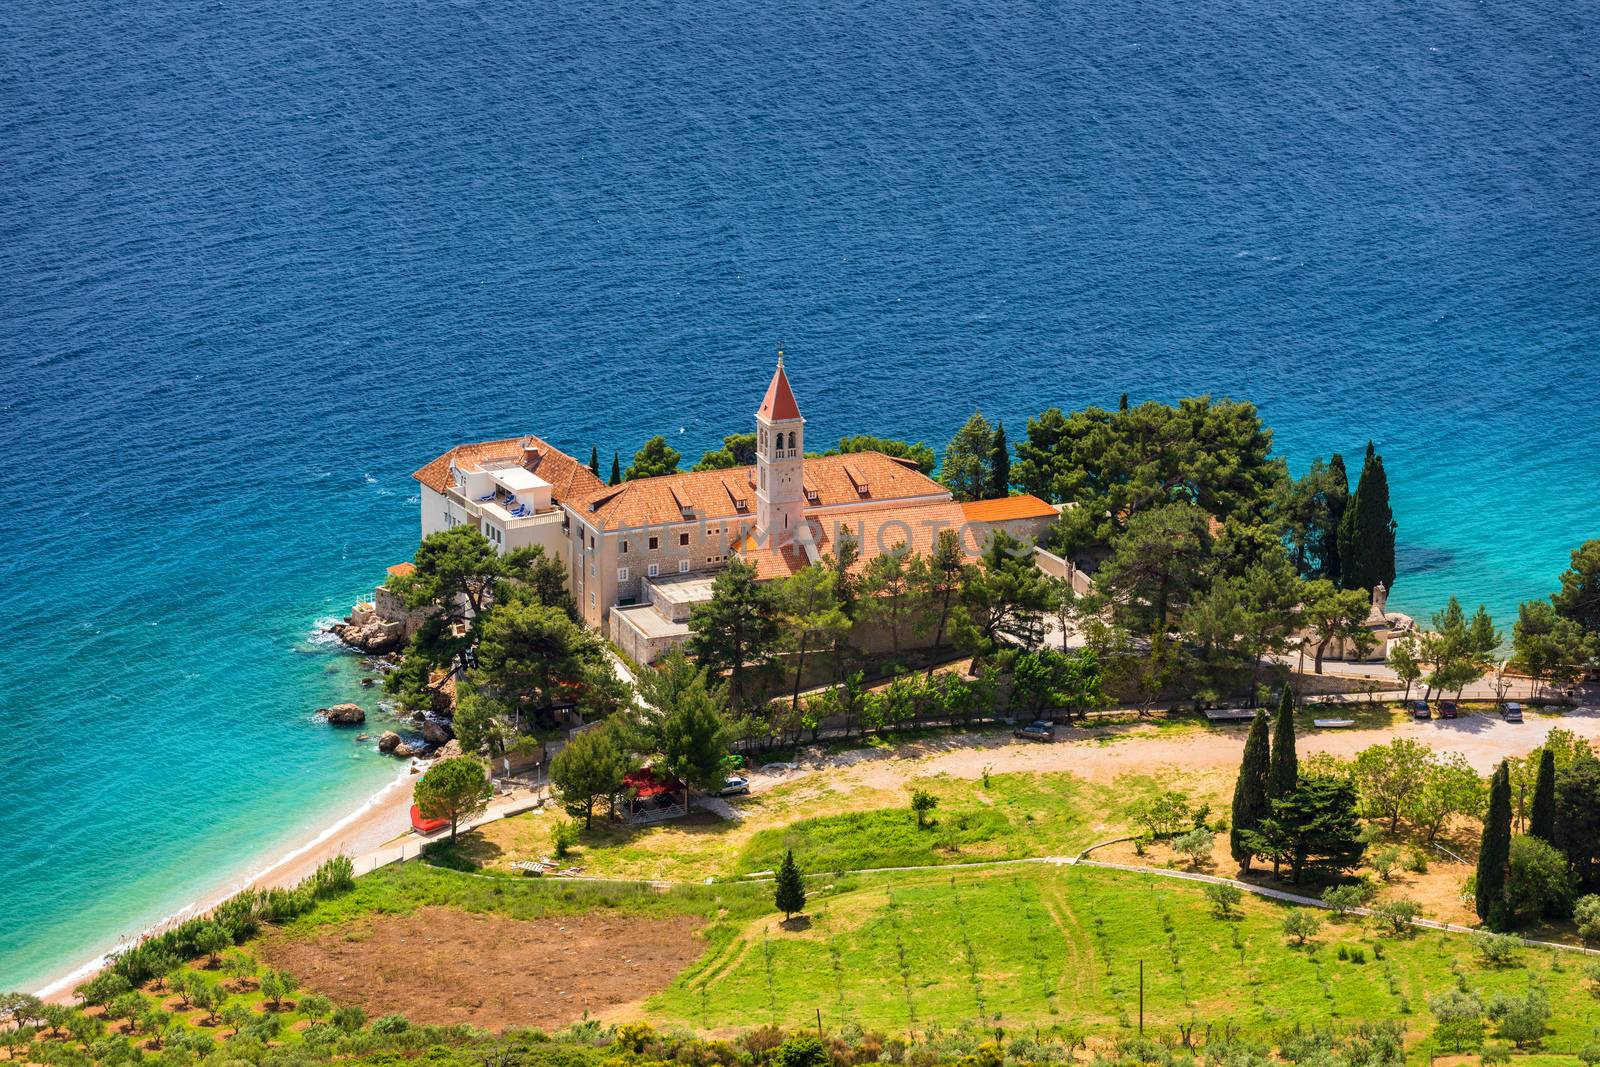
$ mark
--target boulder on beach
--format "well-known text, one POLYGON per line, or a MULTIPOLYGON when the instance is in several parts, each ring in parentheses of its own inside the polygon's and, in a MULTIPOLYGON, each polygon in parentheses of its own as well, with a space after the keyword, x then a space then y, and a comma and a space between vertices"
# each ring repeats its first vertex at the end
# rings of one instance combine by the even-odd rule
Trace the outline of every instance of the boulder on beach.
POLYGON ((446 743, 434 754, 436 759, 442 760, 462 755, 462 751, 459 741, 452 739, 446 743))
POLYGON ((392 750, 392 754, 400 758, 410 758, 419 754, 418 750, 408 743, 401 740, 392 750))
POLYGON ((357 725, 363 723, 366 717, 365 711, 358 705, 351 703, 343 703, 317 710, 323 715, 330 724, 347 725, 357 725))
POLYGON ((378 741, 378 750, 383 753, 395 753, 398 747, 402 742, 400 736, 396 733, 392 731, 387 731, 382 734, 378 741))
POLYGON ((442 745, 451 740, 452 734, 445 726, 432 719, 425 719, 421 726, 421 732, 424 739, 431 745, 442 745))

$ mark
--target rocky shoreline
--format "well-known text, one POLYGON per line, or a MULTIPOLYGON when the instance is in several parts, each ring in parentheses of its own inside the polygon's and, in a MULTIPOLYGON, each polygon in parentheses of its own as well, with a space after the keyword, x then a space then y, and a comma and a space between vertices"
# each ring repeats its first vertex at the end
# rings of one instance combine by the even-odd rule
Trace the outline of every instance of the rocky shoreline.
MULTIPOLYGON (((403 734, 395 729, 384 730, 378 736, 375 747, 378 752, 401 759, 418 758, 441 758, 461 754, 450 724, 454 694, 440 691, 433 710, 412 712, 409 723, 414 729, 403 734)), ((326 626, 323 632, 333 635, 349 650, 372 659, 369 665, 382 674, 396 666, 393 654, 403 642, 403 630, 358 607, 345 621, 326 626)), ((367 722, 367 710, 357 703, 347 702, 316 709, 316 714, 331 726, 361 726, 367 722)), ((378 677, 370 675, 361 678, 361 685, 369 689, 378 683, 378 677)), ((371 740, 371 734, 362 733, 356 740, 361 743, 371 740)))
POLYGON ((324 632, 331 634, 355 651, 368 655, 385 655, 400 650, 405 640, 403 630, 374 616, 361 620, 354 612, 350 618, 327 627, 324 632))

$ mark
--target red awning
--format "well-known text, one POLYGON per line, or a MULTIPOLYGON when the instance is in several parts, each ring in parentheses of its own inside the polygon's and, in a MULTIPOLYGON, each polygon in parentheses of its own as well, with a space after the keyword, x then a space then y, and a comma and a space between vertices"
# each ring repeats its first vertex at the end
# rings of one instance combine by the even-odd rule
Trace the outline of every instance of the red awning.
POLYGON ((625 787, 641 798, 645 798, 679 792, 683 789, 683 784, 670 776, 658 776, 650 767, 643 767, 628 773, 623 780, 625 787))

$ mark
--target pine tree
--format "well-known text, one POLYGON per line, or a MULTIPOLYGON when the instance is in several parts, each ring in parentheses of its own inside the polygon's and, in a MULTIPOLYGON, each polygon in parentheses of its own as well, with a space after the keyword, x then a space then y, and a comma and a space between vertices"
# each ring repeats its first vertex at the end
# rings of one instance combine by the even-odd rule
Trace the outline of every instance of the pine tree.
POLYGON ((1268 795, 1274 799, 1286 796, 1295 789, 1298 782, 1298 767, 1294 729, 1294 702, 1291 687, 1285 685, 1276 718, 1274 735, 1271 747, 1270 771, 1268 781, 1268 795))
POLYGON ((1350 491, 1348 473, 1341 453, 1333 453, 1328 464, 1326 497, 1327 513, 1327 527, 1322 533, 1322 542, 1324 550, 1323 576, 1338 586, 1341 582, 1342 564, 1339 549, 1339 540, 1344 516, 1348 508, 1350 491))
POLYGON ((632 463, 625 473, 624 478, 629 481, 639 479, 669 475, 677 472, 682 455, 669 445, 664 435, 654 435, 634 455, 632 463))
POLYGON ((967 502, 987 499, 990 484, 993 453, 994 433, 987 421, 979 412, 974 412, 952 438, 941 458, 938 479, 952 494, 957 501, 967 502))
POLYGON ((1233 799, 1230 836, 1230 852, 1243 870, 1248 870, 1253 854, 1244 836, 1258 829, 1261 819, 1270 814, 1270 803, 1268 793, 1270 769, 1269 732, 1268 717, 1264 711, 1257 712, 1244 746, 1239 775, 1233 799))
POLYGON ((592 446, 591 451, 591 457, 589 463, 589 470, 598 478, 600 475, 600 471, 598 451, 597 446, 592 446))
POLYGON ((735 556, 713 581, 711 600, 693 606, 689 624, 692 632, 686 647, 702 666, 715 672, 727 671, 731 697, 735 706, 744 707, 747 696, 747 677, 768 662, 782 635, 775 588, 771 584, 758 582, 755 567, 735 556))
POLYGON ((1504 897, 1510 851, 1512 812, 1508 764, 1503 760, 1494 773, 1491 784, 1488 812, 1484 822, 1475 886, 1475 909, 1480 919, 1492 926, 1499 925, 1504 915, 1504 897))
POLYGON ((619 457, 618 453, 614 452, 613 461, 608 485, 613 486, 621 485, 622 480, 622 476, 619 457))
POLYGON ((795 913, 803 912, 806 899, 806 894, 802 879, 791 850, 789 850, 776 875, 774 900, 777 908, 785 913, 786 922, 795 913))
POLYGON ((1011 486, 1010 463, 1010 454, 1002 422, 997 422, 993 440, 993 446, 987 490, 989 496, 998 498, 1009 495, 1011 486))
POLYGON ((1387 480, 1382 459, 1369 441, 1360 479, 1342 518, 1339 532, 1340 582, 1343 588, 1371 591, 1379 582, 1392 589, 1395 577, 1395 524, 1390 506, 1387 480))
POLYGON ((1547 746, 1542 750, 1530 812, 1528 834, 1554 844, 1555 836, 1556 796, 1555 765, 1555 752, 1547 746))

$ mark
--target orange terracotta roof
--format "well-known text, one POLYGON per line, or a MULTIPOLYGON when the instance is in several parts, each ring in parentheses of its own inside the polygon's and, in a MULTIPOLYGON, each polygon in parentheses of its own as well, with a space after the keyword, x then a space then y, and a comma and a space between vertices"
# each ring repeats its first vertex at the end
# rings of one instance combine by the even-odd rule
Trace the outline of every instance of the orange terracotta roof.
MULTIPOLYGON (((754 466, 713 471, 691 472, 630 481, 614 487, 601 486, 573 505, 584 518, 604 529, 661 525, 695 519, 747 520, 753 526, 756 514, 756 475, 754 466)), ((879 453, 865 452, 839 456, 805 458, 802 477, 809 494, 805 505, 810 508, 878 502, 917 497, 948 496, 948 490, 920 472, 879 453)))
POLYGON ((803 548, 791 543, 780 548, 765 546, 757 548, 751 547, 739 552, 740 557, 755 568, 757 580, 771 580, 785 578, 804 568, 810 561, 803 548))
POLYGON ((437 492, 444 493, 453 485, 452 467, 470 471, 488 462, 515 462, 552 484, 552 499, 558 502, 586 497, 603 488, 605 484, 592 473, 586 465, 531 434, 519 437, 456 446, 415 472, 412 477, 437 492))
POLYGON ((1033 495, 1021 495, 974 502, 964 503, 962 509, 965 519, 970 522, 997 522, 1020 519, 1043 518, 1055 518, 1058 514, 1055 507, 1033 495))
MULTIPOLYGON (((873 558, 906 546, 912 555, 928 555, 942 530, 951 530, 960 535, 963 554, 969 561, 977 558, 975 537, 962 533, 965 522, 961 504, 953 501, 939 501, 919 505, 851 509, 816 516, 807 520, 819 556, 833 553, 846 530, 859 546, 860 553, 851 573, 861 573, 873 558)), ((779 548, 753 545, 753 539, 747 539, 738 554, 754 566, 760 580, 786 577, 803 568, 810 558, 802 547, 791 543, 779 548)))
POLYGON ((799 419, 801 417, 780 358, 774 375, 758 410, 758 415, 774 421, 799 419))
POLYGON ((392 577, 405 577, 414 573, 416 568, 412 562, 402 562, 387 568, 387 574, 392 577))

